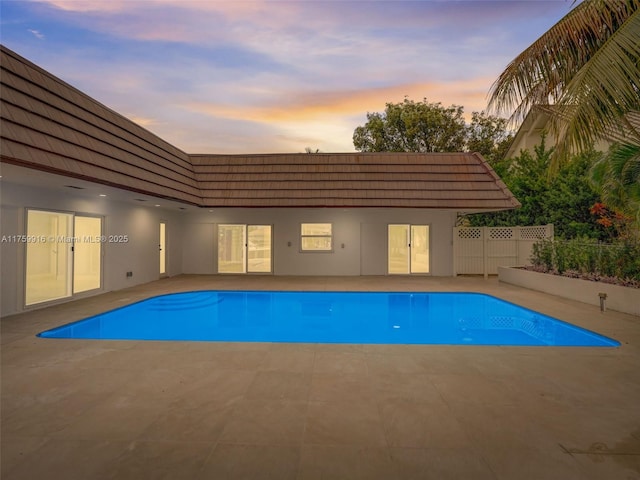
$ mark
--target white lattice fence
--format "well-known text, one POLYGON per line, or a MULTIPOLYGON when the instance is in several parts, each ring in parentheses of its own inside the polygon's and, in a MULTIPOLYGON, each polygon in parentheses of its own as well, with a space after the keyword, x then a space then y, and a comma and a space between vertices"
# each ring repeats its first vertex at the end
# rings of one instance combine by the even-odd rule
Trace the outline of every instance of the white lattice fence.
POLYGON ((517 266, 530 264, 533 243, 544 238, 553 239, 553 225, 544 225, 542 226, 510 227, 455 227, 453 243, 454 249, 454 275, 461 274, 497 274, 498 266, 517 266))

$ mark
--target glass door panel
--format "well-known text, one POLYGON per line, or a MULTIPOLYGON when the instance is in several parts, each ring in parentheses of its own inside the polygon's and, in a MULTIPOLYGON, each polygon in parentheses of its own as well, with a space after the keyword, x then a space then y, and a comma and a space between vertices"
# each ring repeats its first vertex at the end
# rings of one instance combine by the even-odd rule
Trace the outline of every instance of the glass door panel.
POLYGON ((27 237, 30 241, 26 243, 26 265, 25 304, 30 305, 71 296, 72 292, 72 283, 71 268, 72 260, 71 249, 73 245, 72 239, 73 215, 65 213, 31 210, 27 211, 27 237))
POLYGON ((388 268, 389 274, 408 274, 410 271, 409 244, 409 225, 388 225, 388 268))
POLYGON ((163 221, 160 224, 159 251, 159 272, 161 276, 166 275, 166 225, 163 221))
POLYGON ((99 289, 101 285, 101 254, 102 244, 100 240, 102 233, 102 223, 101 218, 95 217, 76 216, 74 220, 74 239, 73 280, 73 294, 90 290, 99 289))
POLYGON ((248 252, 247 271, 253 273, 267 273, 271 272, 271 248, 272 238, 270 225, 247 225, 247 246, 248 252))
POLYGON ((246 273, 246 225, 218 225, 218 273, 246 273))
POLYGON ((429 273, 429 225, 411 225, 411 240, 410 244, 411 258, 411 273, 429 273))

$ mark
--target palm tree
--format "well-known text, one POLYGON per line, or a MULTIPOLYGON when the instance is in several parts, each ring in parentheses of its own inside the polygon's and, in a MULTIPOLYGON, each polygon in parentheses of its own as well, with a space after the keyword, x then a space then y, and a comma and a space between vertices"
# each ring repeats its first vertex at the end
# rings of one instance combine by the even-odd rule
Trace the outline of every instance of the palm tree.
POLYGON ((628 113, 640 111, 640 0, 585 0, 578 4, 563 18, 511 62, 493 85, 490 92, 489 108, 499 113, 512 112, 512 120, 517 123, 534 107, 541 108, 550 115, 549 130, 558 140, 551 164, 556 167, 572 153, 587 149, 599 138, 618 138, 623 145, 640 146, 640 128, 628 120, 628 113))
POLYGON ((636 224, 640 226, 640 145, 625 144, 621 143, 613 146, 594 166, 591 172, 591 179, 601 192, 603 201, 610 207, 627 214, 636 224))

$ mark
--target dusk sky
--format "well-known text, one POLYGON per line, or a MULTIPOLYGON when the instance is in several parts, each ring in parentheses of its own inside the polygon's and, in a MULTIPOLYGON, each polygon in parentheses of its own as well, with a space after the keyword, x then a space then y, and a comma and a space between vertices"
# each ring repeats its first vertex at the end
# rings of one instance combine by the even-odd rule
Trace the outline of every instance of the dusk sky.
POLYGON ((572 9, 572 2, 563 0, 495 1, 284 1, 95 0, 1 1, 1 43, 188 153, 239 153, 304 152, 306 146, 324 152, 353 152, 352 134, 356 127, 365 123, 367 112, 382 112, 387 102, 400 102, 405 98, 465 106, 465 114, 486 109, 487 92, 506 64, 572 9))

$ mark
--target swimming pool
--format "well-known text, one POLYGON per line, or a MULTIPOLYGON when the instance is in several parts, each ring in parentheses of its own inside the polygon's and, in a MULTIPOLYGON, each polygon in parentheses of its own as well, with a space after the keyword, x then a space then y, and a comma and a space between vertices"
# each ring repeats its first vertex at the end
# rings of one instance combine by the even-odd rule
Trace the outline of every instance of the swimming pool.
POLYGON ((485 294, 469 293, 310 292, 260 291, 198 291, 158 296, 59 327, 39 333, 39 337, 52 338, 144 340, 339 343, 376 344, 446 344, 556 346, 619 346, 619 342, 598 334, 485 294))

